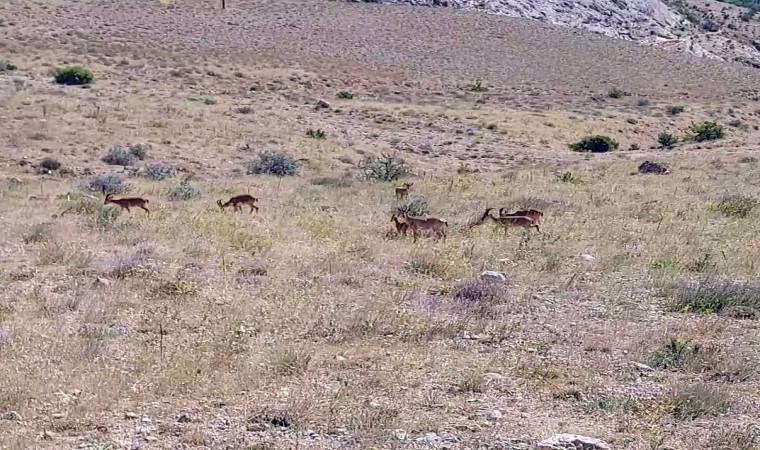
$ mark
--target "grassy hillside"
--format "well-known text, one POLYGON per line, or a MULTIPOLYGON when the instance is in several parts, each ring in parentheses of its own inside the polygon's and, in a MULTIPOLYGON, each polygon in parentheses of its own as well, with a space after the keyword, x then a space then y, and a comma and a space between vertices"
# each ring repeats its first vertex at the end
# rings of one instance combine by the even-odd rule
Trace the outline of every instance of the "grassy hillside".
POLYGON ((0 5, 4 20, 0 77, 0 203, 0 448, 307 448, 524 448, 562 431, 602 438, 616 449, 750 449, 758 447, 758 296, 758 193, 756 72, 522 21, 447 11, 289 0, 273 3, 230 1, 224 13, 201 1, 168 4, 131 0, 118 4, 26 1, 0 5), (409 202, 450 222, 445 243, 425 236, 416 243, 393 232, 390 213, 409 202), (540 233, 471 224, 489 207, 544 209, 540 233), (367 164, 383 153, 402 159, 412 173, 392 182, 367 179, 367 164), (264 150, 282 152, 297 161, 294 175, 250 174, 264 150), (103 203, 101 184, 149 199, 150 213, 103 203), (617 140, 619 150, 595 155, 570 151, 568 144, 597 133, 617 140), (95 80, 85 87, 55 84, 53 72, 73 64, 91 69, 95 80), (260 213, 222 211, 215 202, 246 192, 259 198, 260 213), (693 125, 714 121, 725 129, 720 140, 695 139, 693 125), (641 175, 636 169, 645 159, 667 163, 670 175, 641 175), (407 201, 396 201, 393 188, 406 180, 414 183, 407 201), (504 272, 505 284, 480 280, 483 269, 504 272), (672 148, 661 149, 661 133, 671 133, 680 139, 672 148))

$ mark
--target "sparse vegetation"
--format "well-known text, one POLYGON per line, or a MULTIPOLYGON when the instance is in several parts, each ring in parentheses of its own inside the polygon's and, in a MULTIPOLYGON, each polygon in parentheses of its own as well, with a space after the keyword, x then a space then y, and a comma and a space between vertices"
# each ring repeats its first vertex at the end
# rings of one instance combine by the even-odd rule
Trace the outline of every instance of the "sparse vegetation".
POLYGON ((367 179, 387 182, 396 180, 409 174, 409 169, 405 161, 393 155, 384 153, 378 157, 368 157, 363 160, 359 166, 367 179))
POLYGON ((100 159, 105 163, 110 165, 129 166, 133 166, 137 162, 138 158, 129 148, 125 148, 121 146, 117 145, 108 150, 108 152, 100 159))
POLYGON ((169 188, 167 195, 170 200, 177 201, 184 201, 193 199, 201 197, 201 191, 187 180, 184 180, 179 183, 169 188))
POLYGON ((626 96, 630 96, 631 94, 623 90, 617 88, 613 88, 608 94, 609 98, 617 99, 622 98, 626 96))
POLYGON ((677 105, 673 106, 669 106, 666 110, 667 114, 671 116, 676 116, 684 112, 685 111, 685 107, 681 105, 677 105))
POLYGON ((692 420, 710 416, 715 416, 726 413, 730 410, 732 403, 725 389, 720 388, 707 385, 696 384, 675 387, 668 395, 667 401, 671 408, 674 417, 681 420, 692 420))
POLYGON ((744 218, 748 217, 751 213, 758 205, 758 201, 754 198, 749 196, 738 194, 731 195, 726 195, 721 198, 719 202, 710 205, 710 209, 721 212, 723 214, 727 217, 733 217, 744 218))
POLYGON ((72 66, 68 67, 57 68, 54 73, 54 79, 57 84, 64 85, 88 85, 94 82, 94 75, 90 70, 80 66, 72 66))
POLYGON ((667 132, 663 132, 658 135, 657 140, 660 145, 661 149, 669 149, 675 146, 678 142, 677 136, 667 132))
POLYGON ((8 72, 13 71, 18 69, 19 68, 15 65, 5 60, 0 60, 0 72, 8 72))
POLYGON ((287 176, 295 176, 298 172, 298 167, 295 159, 285 152, 273 150, 265 150, 260 152, 257 159, 252 161, 247 164, 247 174, 251 175, 268 174, 282 177, 287 176))
POLYGON ((586 137, 575 143, 569 145, 570 149, 577 152, 583 152, 602 153, 617 150, 619 146, 619 143, 608 136, 596 135, 586 137))
POLYGON ((160 181, 169 178, 173 178, 176 174, 176 173, 173 167, 167 164, 161 163, 157 163, 153 164, 148 164, 145 168, 144 172, 144 176, 153 180, 160 181))
POLYGON ((687 313, 712 314, 720 313, 728 308, 747 308, 753 310, 760 310, 760 287, 750 283, 731 280, 718 277, 707 277, 694 281, 688 282, 684 281, 673 289, 671 309, 678 312, 687 313))
POLYGON ((326 138, 326 134, 324 130, 320 129, 310 129, 306 131, 306 136, 314 139, 324 139, 326 138))
POLYGON ((339 99, 345 100, 349 100, 354 98, 354 94, 352 92, 343 90, 344 91, 340 91, 335 95, 339 99))
POLYGON ((692 138, 697 142, 710 141, 721 139, 726 136, 725 134, 723 126, 715 122, 706 121, 692 126, 690 130, 692 134, 692 138))
POLYGON ((61 164, 57 159, 50 157, 45 157, 40 164, 40 168, 41 167, 46 170, 55 171, 61 168, 61 164))
POLYGON ((121 194, 129 191, 129 186, 123 182, 122 178, 117 175, 111 174, 102 174, 104 175, 99 175, 91 179, 86 185, 87 190, 94 193, 100 193, 104 188, 107 193, 121 194))

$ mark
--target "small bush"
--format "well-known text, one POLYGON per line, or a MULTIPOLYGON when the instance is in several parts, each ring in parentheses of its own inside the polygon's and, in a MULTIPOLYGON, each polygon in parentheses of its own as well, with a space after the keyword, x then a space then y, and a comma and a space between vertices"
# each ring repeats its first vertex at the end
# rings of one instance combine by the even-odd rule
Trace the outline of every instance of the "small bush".
POLYGON ((671 148, 677 144, 678 140, 677 136, 667 132, 663 132, 658 135, 657 141, 660 145, 662 149, 667 149, 671 148))
POLYGON ((348 100, 353 99, 354 95, 352 92, 343 90, 337 93, 336 96, 339 99, 343 99, 348 100))
POLYGON ((397 207, 395 211, 398 214, 407 214, 411 216, 422 216, 426 215, 430 213, 430 209, 426 199, 422 198, 416 198, 406 204, 397 207))
POLYGON ((720 26, 718 23, 711 20, 708 20, 702 24, 702 28, 706 31, 711 32, 716 32, 720 31, 720 26))
POLYGON ((617 99, 622 98, 626 96, 630 96, 631 94, 623 90, 617 88, 613 88, 607 95, 611 98, 617 99))
POLYGON ((675 288, 672 294, 672 299, 670 307, 671 311, 686 313, 713 314, 720 313, 727 308, 745 308, 756 311, 760 309, 760 286, 744 282, 739 282, 727 279, 715 277, 707 277, 696 281, 683 283, 675 288))
POLYGON ((148 153, 151 148, 149 144, 134 144, 129 146, 129 153, 134 156, 141 161, 146 159, 148 153))
POLYGON ((145 169, 144 176, 153 180, 160 181, 169 178, 173 178, 176 174, 176 173, 173 167, 167 164, 159 163, 154 164, 148 164, 145 169))
POLYGON ((86 186, 86 190, 100 193, 105 189, 106 193, 121 194, 126 193, 129 189, 129 185, 123 182, 123 180, 118 175, 110 174, 103 174, 95 177, 88 182, 86 186))
POLYGON ((94 76, 91 71, 81 66, 71 66, 69 67, 59 68, 54 71, 54 79, 57 84, 66 85, 90 85, 94 80, 94 76))
POLYGON ((52 233, 51 225, 48 223, 40 223, 32 226, 29 231, 24 235, 23 242, 26 244, 40 243, 48 241, 52 233))
POLYGON ((206 105, 214 105, 218 103, 216 99, 211 97, 206 97, 208 98, 204 98, 203 103, 206 105))
POLYGON ((359 168, 363 171, 366 178, 379 181, 394 181, 410 173, 409 168, 403 160, 392 155, 383 153, 380 157, 368 157, 359 164, 359 168))
POLYGON ((445 277, 445 269, 434 257, 425 255, 418 255, 404 265, 405 270, 410 273, 418 275, 433 277, 445 277))
POLYGON ((310 129, 306 131, 306 136, 314 139, 324 139, 326 138, 326 134, 324 130, 320 129, 310 129))
POLYGON ((637 105, 640 107, 645 107, 650 105, 651 103, 651 101, 647 98, 640 98, 639 100, 638 98, 637 105))
POLYGON ((711 433, 704 448, 706 450, 756 450, 760 448, 760 429, 752 425, 746 425, 735 427, 721 427, 721 429, 713 433, 711 433))
POLYGON ((312 179, 311 182, 312 185, 327 187, 338 188, 344 188, 353 186, 354 182, 350 176, 343 176, 341 177, 320 177, 312 179))
POLYGON ((683 420, 692 420, 708 416, 715 416, 727 413, 731 407, 731 402, 725 389, 704 385, 692 385, 690 386, 680 386, 673 389, 667 394, 666 401, 671 406, 673 416, 678 419, 683 420))
POLYGON ((260 152, 257 159, 248 163, 246 169, 246 173, 250 175, 255 174, 269 174, 279 176, 293 176, 297 175, 298 167, 295 159, 286 153, 279 151, 266 150, 260 152))
POLYGON ((579 180, 578 179, 573 173, 568 171, 563 173, 558 176, 558 181, 565 183, 575 183, 579 180))
POLYGON ((667 114, 671 116, 675 116, 680 114, 684 112, 686 107, 679 105, 676 106, 669 106, 666 110, 667 114))
POLYGON ((138 158, 130 150, 117 145, 110 149, 101 159, 105 163, 110 165, 131 166, 135 164, 138 158))
POLYGON ((148 268, 149 263, 154 254, 154 250, 149 247, 141 247, 134 251, 126 254, 120 254, 112 258, 109 262, 108 267, 103 274, 111 278, 124 279, 136 274, 140 271, 148 268))
POLYGON ((758 205, 758 201, 752 197, 736 194, 738 195, 725 195, 718 203, 711 206, 711 209, 716 210, 729 217, 747 218, 754 209, 758 205))
POLYGON ((174 186, 170 188, 167 194, 169 199, 173 201, 184 201, 193 199, 201 197, 201 191, 196 187, 192 185, 189 181, 185 180, 174 186))
POLYGON ((693 135, 693 139, 698 142, 717 140, 725 137, 725 132, 723 126, 715 122, 706 121, 698 124, 693 125, 690 129, 693 135))
POLYGON ((94 214, 86 218, 84 225, 88 228, 99 231, 106 231, 112 229, 117 220, 121 215, 121 208, 114 208, 108 207, 102 204, 98 204, 96 211, 94 214))
POLYGON ((572 151, 583 152, 602 153, 617 150, 619 146, 618 142, 607 136, 596 135, 594 136, 589 136, 582 139, 578 142, 570 144, 569 147, 572 151))
POLYGON ((40 168, 46 169, 52 171, 58 170, 61 166, 60 162, 54 158, 50 157, 45 157, 40 164, 40 168))
POLYGON ((17 66, 9 62, 4 60, 0 60, 0 72, 5 72, 17 70, 18 68, 17 66))
POLYGON ((670 370, 678 370, 686 368, 688 366, 694 366, 699 360, 701 356, 700 351, 702 347, 698 344, 694 344, 688 341, 678 337, 670 337, 666 343, 652 354, 649 362, 651 366, 659 369, 670 370))

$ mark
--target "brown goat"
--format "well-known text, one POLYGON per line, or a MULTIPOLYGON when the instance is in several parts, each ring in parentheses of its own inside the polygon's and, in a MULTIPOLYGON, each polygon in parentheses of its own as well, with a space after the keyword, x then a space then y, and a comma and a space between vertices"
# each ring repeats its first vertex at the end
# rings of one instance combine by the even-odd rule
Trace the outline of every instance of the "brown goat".
POLYGON ((409 216, 405 213, 400 217, 408 224, 408 228, 413 232, 413 242, 417 242, 419 235, 424 231, 430 231, 436 234, 439 240, 441 237, 445 243, 446 239, 446 228, 449 224, 446 220, 435 217, 415 217, 409 216))
POLYGON ((243 194, 230 198, 226 203, 222 203, 222 201, 218 199, 217 203, 223 211, 227 207, 232 206, 233 210, 242 212, 241 204, 246 204, 250 206, 249 214, 253 212, 254 208, 258 214, 259 209, 256 203, 259 199, 247 194, 243 194))
POLYGON ((399 199, 403 199, 407 197, 409 190, 413 185, 413 183, 411 183, 405 182, 402 187, 397 187, 395 188, 396 198, 399 199))
POLYGON ((509 227, 519 227, 527 229, 535 228, 537 232, 541 233, 539 225, 533 218, 526 216, 509 215, 497 217, 493 217, 490 213, 494 208, 488 208, 480 219, 471 226, 482 225, 486 220, 490 220, 504 227, 505 233, 509 227))
POLYGON ((397 232, 400 235, 406 236, 409 228, 409 223, 404 221, 400 221, 397 215, 394 213, 391 218, 391 220, 394 224, 397 232))
POLYGON ((519 210, 513 213, 508 213, 506 208, 501 208, 499 211, 499 217, 518 216, 524 216, 529 217, 539 224, 545 212, 535 208, 530 208, 522 210, 519 210))
POLYGON ((110 203, 115 204, 126 210, 131 213, 130 207, 138 207, 144 210, 149 213, 150 211, 146 206, 149 202, 149 200, 144 198, 136 197, 132 197, 117 199, 113 199, 113 194, 111 193, 106 194, 105 186, 102 190, 105 195, 104 205, 110 203))

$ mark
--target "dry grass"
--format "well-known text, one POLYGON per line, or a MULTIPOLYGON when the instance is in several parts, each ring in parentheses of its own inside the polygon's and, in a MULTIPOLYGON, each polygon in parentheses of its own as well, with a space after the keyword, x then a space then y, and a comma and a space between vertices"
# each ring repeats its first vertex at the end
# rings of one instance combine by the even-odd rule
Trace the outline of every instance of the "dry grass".
MULTIPOLYGON (((758 122, 733 79, 756 76, 707 62, 685 63, 678 57, 523 22, 463 14, 313 1, 291 15, 293 1, 256 6, 240 1, 224 14, 194 1, 187 5, 130 1, 118 6, 84 2, 95 24, 65 35, 55 48, 44 48, 32 35, 82 23, 83 5, 28 1, 0 6, 16 23, 0 32, 21 40, 1 42, 18 71, 0 74, 0 149, 0 227, 0 448, 128 448, 138 441, 154 447, 263 448, 392 448, 408 438, 421 445, 471 448, 474 441, 535 440, 563 431, 594 435, 621 449, 694 448, 703 444, 749 446, 756 438, 747 425, 757 421, 757 326, 751 314, 699 314, 672 307, 702 281, 756 278, 760 256, 753 242, 760 229, 756 207, 745 214, 725 214, 714 206, 734 195, 760 199, 756 181, 760 168, 743 150, 758 141, 755 130, 729 130, 728 138, 708 145, 685 144, 668 151, 651 150, 660 131, 684 133, 692 121, 741 119, 752 126, 758 122), (416 174, 409 201, 424 197, 429 211, 450 221, 447 243, 422 238, 417 245, 388 233, 395 202, 392 184, 363 180, 359 162, 382 152, 401 154, 416 174), (465 226, 487 207, 537 206, 545 210, 541 234, 465 226), (149 143, 151 150, 137 165, 170 164, 178 178, 157 179, 100 161, 109 148, 149 143), (130 194, 149 198, 151 213, 120 211, 87 185, 99 174, 120 175, 130 194), (280 150, 301 159, 297 176, 246 175, 246 164, 264 150, 280 150), (97 77, 90 89, 54 86, 46 72, 64 63, 84 63, 97 77), (602 133, 620 140, 621 151, 586 158, 565 147, 581 136, 602 133), (259 198, 260 213, 220 211, 215 200, 247 192, 259 198), (587 91, 608 93, 607 77, 621 89, 651 98, 650 106, 636 106, 636 96, 590 104, 587 91), (409 52, 409 32, 426 41, 434 17, 451 32, 409 52), (673 174, 661 176, 633 174, 642 159, 664 160, 673 174), (505 34, 514 52, 474 39, 478 32, 505 34), (462 89, 488 67, 494 68, 485 93, 462 89), (63 164, 55 174, 41 174, 31 165, 49 155, 63 164), (507 284, 476 280, 482 269, 506 272, 507 284), (513 64, 528 36, 537 36, 523 65, 513 64), (590 72, 600 55, 609 58, 609 74, 590 72), (274 43, 268 63, 256 59, 255 49, 274 43), (686 104, 685 113, 666 118, 667 105, 686 104), (178 195, 179 179, 194 187, 193 195, 178 195), (309 139, 308 129, 324 129, 325 139, 309 139), (129 29, 138 47, 119 44, 129 29), (119 18, 110 30, 102 26, 107 13, 119 18), (332 103, 330 110, 314 110, 317 98, 332 103), (415 31, 401 26, 400 18, 415 19, 415 31), (240 14, 243 7, 252 8, 250 26, 240 14), (187 45, 173 52, 165 38, 187 45), (352 99, 335 97, 343 89, 355 93, 352 99), (633 362, 658 366, 643 373, 633 362)), ((733 305, 754 309, 754 290, 747 288, 733 305)))

